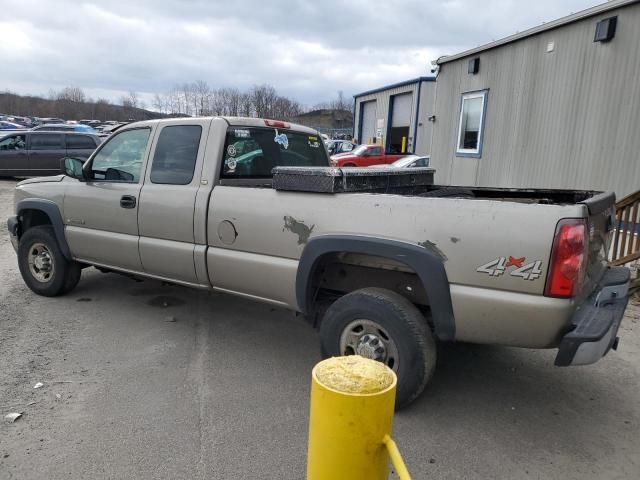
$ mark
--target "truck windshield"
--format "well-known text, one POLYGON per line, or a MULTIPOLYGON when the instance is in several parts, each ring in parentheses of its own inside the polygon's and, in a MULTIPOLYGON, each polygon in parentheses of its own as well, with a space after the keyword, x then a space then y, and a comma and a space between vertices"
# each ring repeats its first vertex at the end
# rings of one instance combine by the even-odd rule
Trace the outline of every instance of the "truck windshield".
POLYGON ((317 135, 293 131, 286 129, 254 127, 230 127, 227 132, 222 171, 222 178, 270 178, 272 169, 277 166, 329 166, 327 155, 321 138, 317 135))

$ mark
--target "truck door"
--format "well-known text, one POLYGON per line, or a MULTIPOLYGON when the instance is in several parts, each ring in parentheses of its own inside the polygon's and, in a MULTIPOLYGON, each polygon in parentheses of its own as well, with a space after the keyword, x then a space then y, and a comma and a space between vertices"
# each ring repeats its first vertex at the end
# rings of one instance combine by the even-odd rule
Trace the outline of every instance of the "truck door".
POLYGON ((378 146, 372 146, 374 147, 369 147, 367 151, 365 156, 359 164, 359 166, 367 166, 380 164, 387 163, 383 155, 382 147, 378 146))
POLYGON ((194 237, 194 213, 197 192, 201 185, 201 173, 210 120, 194 120, 160 127, 152 149, 153 155, 150 166, 147 170, 140 197, 139 225, 140 231, 139 251, 144 271, 150 274, 191 283, 198 283, 194 259, 195 242, 194 237))
POLYGON ((63 215, 65 226, 65 234, 73 256, 77 259, 133 271, 143 271, 138 248, 139 233, 138 224, 139 196, 151 142, 152 127, 139 127, 118 132, 108 139, 85 167, 85 174, 89 177, 83 182, 70 183, 65 193, 63 215))
POLYGON ((59 174, 61 170, 60 160, 64 157, 66 152, 62 133, 54 132, 41 133, 37 132, 28 134, 28 149, 29 159, 28 164, 31 171, 31 175, 50 175, 59 174))

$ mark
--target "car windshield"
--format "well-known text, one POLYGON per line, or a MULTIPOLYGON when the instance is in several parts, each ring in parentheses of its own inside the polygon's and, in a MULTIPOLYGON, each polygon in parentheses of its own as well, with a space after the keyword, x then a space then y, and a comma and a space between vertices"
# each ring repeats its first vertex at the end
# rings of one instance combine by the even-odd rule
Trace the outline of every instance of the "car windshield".
POLYGON ((360 156, 367 150, 367 146, 363 145, 362 145, 353 149, 350 153, 355 155, 360 156))
POLYGON ((260 178, 271 177, 271 170, 277 166, 325 166, 329 165, 322 139, 319 135, 292 131, 285 129, 253 127, 230 127, 227 132, 222 175, 223 178, 260 178))

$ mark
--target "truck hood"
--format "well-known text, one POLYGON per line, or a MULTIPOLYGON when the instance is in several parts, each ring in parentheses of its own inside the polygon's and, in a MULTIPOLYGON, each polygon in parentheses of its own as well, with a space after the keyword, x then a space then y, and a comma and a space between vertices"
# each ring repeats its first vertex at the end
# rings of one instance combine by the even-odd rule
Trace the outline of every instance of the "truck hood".
POLYGON ((59 175, 51 176, 30 178, 20 182, 15 186, 20 186, 33 183, 56 182, 61 182, 65 177, 64 173, 59 175))
POLYGON ((335 159, 354 158, 358 158, 358 156, 353 154, 349 152, 344 152, 346 153, 342 153, 336 154, 331 156, 331 159, 335 159))

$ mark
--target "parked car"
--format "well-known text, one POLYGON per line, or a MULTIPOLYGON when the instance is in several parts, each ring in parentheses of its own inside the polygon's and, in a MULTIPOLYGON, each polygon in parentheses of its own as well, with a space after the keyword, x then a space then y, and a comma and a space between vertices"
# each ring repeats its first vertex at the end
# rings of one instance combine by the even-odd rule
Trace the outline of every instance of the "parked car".
POLYGON ((35 131, 71 131, 96 134, 98 132, 90 126, 81 124, 43 124, 35 127, 30 130, 35 131))
POLYGON ((35 120, 38 125, 49 124, 64 124, 65 122, 64 120, 56 117, 37 117, 35 120))
POLYGON ((371 145, 361 145, 357 147, 350 152, 335 155, 331 156, 331 165, 341 167, 365 167, 380 164, 390 164, 406 155, 392 154, 386 154, 383 145, 373 144, 371 145))
POLYGON ((100 138, 96 135, 72 132, 49 132, 24 131, 15 132, 0 138, 0 176, 28 176, 53 175, 61 172, 61 160, 67 156, 83 159, 87 159, 101 142, 100 138))
POLYGON ((401 158, 390 164, 381 164, 371 165, 370 168, 387 168, 391 167, 398 168, 407 168, 430 167, 430 156, 408 155, 402 158, 401 158))
POLYGON ((52 297, 70 292, 79 283, 82 268, 93 265, 101 270, 157 279, 205 290, 225 292, 302 312, 318 328, 323 356, 358 354, 383 362, 396 372, 398 379, 396 405, 401 408, 417 398, 435 371, 437 351, 435 340, 540 348, 557 348, 556 366, 583 365, 595 362, 617 345, 617 333, 628 299, 629 269, 607 266, 615 201, 615 194, 588 191, 451 187, 428 184, 395 185, 392 193, 377 194, 375 187, 355 193, 330 193, 336 179, 316 130, 271 120, 227 118, 192 118, 145 121, 123 127, 102 144, 86 163, 70 158, 65 160, 65 175, 26 180, 15 188, 15 214, 7 220, 9 234, 25 284, 36 294, 52 297), (255 153, 242 169, 237 169, 237 142, 250 142, 255 153), (314 168, 284 170, 282 182, 272 182, 272 168, 281 166, 314 168), (329 180, 330 188, 317 192, 329 180))
POLYGON ((0 130, 24 130, 28 128, 20 124, 3 120, 0 120, 0 130))
POLYGON ((346 140, 330 140, 327 144, 326 142, 327 149, 330 155, 333 155, 341 153, 351 152, 357 145, 350 141, 346 140))

